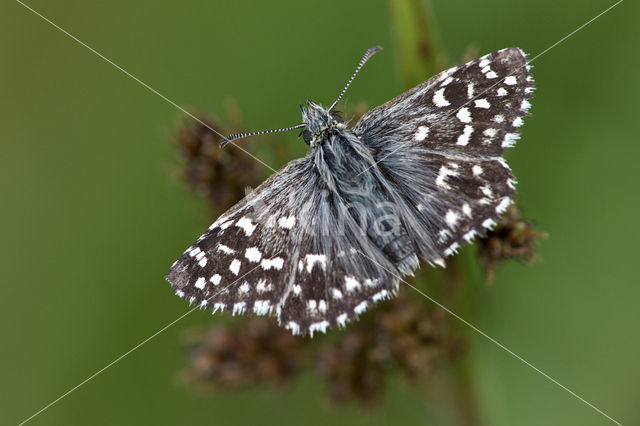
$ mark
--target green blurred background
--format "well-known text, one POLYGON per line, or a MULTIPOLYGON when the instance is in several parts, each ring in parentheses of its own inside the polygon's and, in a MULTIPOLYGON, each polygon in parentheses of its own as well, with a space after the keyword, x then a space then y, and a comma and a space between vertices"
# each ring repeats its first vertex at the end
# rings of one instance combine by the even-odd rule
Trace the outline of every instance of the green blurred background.
MULTIPOLYGON (((0 423, 15 425, 186 311, 185 303, 173 295, 163 277, 169 265, 209 224, 210 208, 171 175, 176 166, 172 137, 181 114, 173 107, 14 1, 0 4, 0 113, 1 277, 4 294, 0 299, 0 423)), ((507 156, 518 178, 521 208, 551 237, 538 246, 542 261, 533 265, 505 264, 492 287, 486 286, 477 265, 471 290, 475 306, 472 323, 622 423, 639 425, 640 343, 638 339, 640 284, 637 271, 639 154, 638 119, 638 2, 627 1, 536 60, 534 71, 538 89, 520 143, 507 156)), ((365 67, 345 99, 379 104, 402 91, 386 1, 181 1, 94 2, 29 0, 28 4, 175 102, 224 117, 224 100, 235 97, 250 130, 286 126, 299 122, 298 104, 308 98, 326 104, 333 100, 364 50, 378 43, 386 48, 365 67)), ((194 424, 445 424, 449 423, 422 390, 392 383, 384 406, 366 413, 354 406, 337 408, 322 400, 322 383, 309 373, 291 387, 275 393, 258 389, 204 397, 178 384, 175 373, 186 363, 179 339, 188 328, 213 321, 210 314, 197 311, 31 421, 33 425, 194 424)), ((472 43, 480 54, 517 45, 534 56, 614 3, 609 1, 438 1, 432 1, 442 48, 455 63, 472 43)), ((481 415, 486 425, 602 425, 609 421, 480 335, 470 334, 473 374, 481 415)), ((266 144, 254 152, 277 169, 282 165, 266 144)), ((292 158, 305 153, 305 147, 290 133, 292 158)))

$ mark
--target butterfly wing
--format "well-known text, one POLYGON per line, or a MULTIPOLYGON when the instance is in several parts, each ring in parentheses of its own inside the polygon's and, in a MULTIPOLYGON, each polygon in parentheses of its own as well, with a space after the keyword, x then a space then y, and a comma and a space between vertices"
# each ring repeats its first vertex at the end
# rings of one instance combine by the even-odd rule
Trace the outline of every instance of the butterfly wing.
POLYGON ((518 48, 509 48, 490 54, 461 66, 449 69, 365 114, 353 128, 354 133, 371 148, 381 171, 398 194, 413 207, 412 217, 404 219, 412 228, 413 242, 419 254, 427 261, 441 263, 443 258, 456 252, 459 246, 486 232, 487 228, 492 227, 511 202, 515 181, 513 174, 502 157, 504 149, 514 145, 530 105, 529 100, 533 91, 533 82, 525 54, 518 48))
POLYGON ((178 295, 194 303, 217 310, 230 310, 235 314, 277 315, 279 323, 297 334, 312 334, 333 325, 343 326, 364 311, 372 303, 392 296, 398 288, 397 272, 382 253, 367 241, 342 199, 326 189, 310 158, 306 157, 288 164, 219 218, 171 267, 167 278, 178 295))

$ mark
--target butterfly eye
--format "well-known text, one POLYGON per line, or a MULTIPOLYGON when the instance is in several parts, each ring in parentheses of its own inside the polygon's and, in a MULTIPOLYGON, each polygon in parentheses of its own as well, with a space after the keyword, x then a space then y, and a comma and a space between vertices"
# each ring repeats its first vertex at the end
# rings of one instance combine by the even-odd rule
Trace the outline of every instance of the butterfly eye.
POLYGON ((310 131, 305 128, 301 133, 302 136, 305 142, 306 142, 309 146, 312 139, 312 135, 310 131))

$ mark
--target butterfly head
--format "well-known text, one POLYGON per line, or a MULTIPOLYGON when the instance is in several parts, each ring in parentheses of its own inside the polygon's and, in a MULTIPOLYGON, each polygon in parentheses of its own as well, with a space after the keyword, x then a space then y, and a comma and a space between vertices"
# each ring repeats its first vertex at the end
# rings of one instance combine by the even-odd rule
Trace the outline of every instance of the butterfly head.
POLYGON ((321 144, 324 139, 331 133, 344 129, 346 126, 337 111, 328 110, 321 106, 311 101, 307 101, 305 105, 300 104, 304 126, 301 134, 304 140, 309 146, 314 147, 321 144))

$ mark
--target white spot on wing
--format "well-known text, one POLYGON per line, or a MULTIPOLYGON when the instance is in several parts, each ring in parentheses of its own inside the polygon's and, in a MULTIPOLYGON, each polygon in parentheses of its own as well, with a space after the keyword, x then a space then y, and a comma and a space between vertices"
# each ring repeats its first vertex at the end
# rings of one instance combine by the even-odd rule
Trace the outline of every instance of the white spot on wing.
POLYGON ((503 97, 501 96, 506 96, 508 94, 507 90, 502 87, 499 87, 497 91, 497 95, 503 97))
POLYGON ((474 93, 474 85, 473 83, 469 83, 467 86, 467 94, 469 99, 471 99, 473 97, 474 93))
POLYGON ((511 76, 507 76, 504 80, 505 84, 509 85, 513 85, 517 84, 517 80, 516 76, 510 75, 511 76))
POLYGON ((313 268, 316 263, 320 263, 321 267, 324 269, 326 265, 326 255, 320 254, 308 254, 305 256, 306 268, 308 273, 312 273, 311 272, 313 268))
POLYGON ((312 299, 311 299, 307 301, 307 309, 312 312, 316 311, 317 307, 317 304, 316 300, 312 299))
POLYGON ((238 259, 234 259, 231 263, 229 267, 229 269, 233 274, 238 275, 241 264, 241 263, 238 259))
POLYGON ((242 217, 236 224, 235 226, 242 228, 244 231, 246 236, 251 236, 257 226, 257 225, 252 224, 251 220, 250 219, 246 217, 242 217))
POLYGON ((203 289, 205 285, 205 281, 206 282, 204 277, 200 277, 196 280, 195 285, 196 287, 200 289, 203 289))
POLYGON ((476 231, 472 229, 470 231, 463 235, 463 237, 468 243, 472 241, 476 234, 476 231))
POLYGON ((278 221, 280 227, 286 229, 292 229, 296 222, 296 218, 294 216, 290 216, 288 217, 281 217, 278 221))
POLYGON ((310 337, 313 337, 313 335, 315 331, 319 331, 326 334, 326 330, 329 325, 328 321, 324 320, 324 321, 314 323, 309 326, 309 331, 310 337))
POLYGON ((337 324, 341 327, 344 327, 348 318, 348 315, 345 313, 343 313, 337 317, 336 320, 337 324))
POLYGON ((459 219, 459 215, 455 212, 452 210, 448 210, 445 216, 445 220, 448 225, 452 228, 456 228, 455 227, 459 219))
POLYGON ((442 87, 446 86, 453 81, 453 77, 448 76, 441 84, 441 88, 442 87))
POLYGON ((480 189, 484 195, 491 198, 493 196, 493 192, 489 186, 481 186, 480 189))
POLYGON ((379 278, 373 279, 368 279, 370 278, 364 280, 366 281, 364 282, 367 287, 374 287, 378 286, 381 282, 379 278))
POLYGON ((502 143, 502 147, 511 147, 515 145, 520 136, 516 133, 507 133, 502 143))
POLYGON ((350 276, 346 276, 345 279, 345 286, 347 291, 352 292, 358 289, 360 289, 361 285, 359 281, 354 277, 350 276))
POLYGON ((465 107, 459 109, 458 113, 456 115, 459 120, 464 123, 469 123, 472 121, 470 111, 465 107))
POLYGON ((256 290, 258 293, 262 293, 273 290, 272 289, 272 285, 266 283, 266 280, 262 279, 260 279, 256 285, 256 290))
POLYGON ((367 305, 368 305, 367 301, 362 301, 361 303, 357 305, 354 309, 354 311, 356 314, 360 314, 366 311, 367 305))
POLYGON ((253 308, 253 312, 258 315, 265 315, 269 313, 271 309, 270 302, 269 300, 256 300, 254 303, 253 308))
POLYGON ((292 334, 295 335, 299 334, 300 332, 300 325, 293 321, 291 321, 284 327, 287 329, 291 330, 292 334))
POLYGON ((450 186, 446 183, 446 178, 449 176, 458 176, 459 173, 457 171, 450 169, 445 166, 441 166, 439 173, 435 181, 437 185, 442 187, 449 190, 450 186))
POLYGON ((263 259, 261 263, 261 267, 265 270, 275 269, 278 270, 282 269, 284 261, 282 258, 278 257, 271 259, 263 259))
POLYGON ((336 288, 332 288, 331 293, 333 298, 336 299, 341 299, 343 296, 341 291, 340 290, 336 288))
POLYGON ((441 229, 438 234, 439 236, 439 240, 440 242, 444 242, 451 234, 449 230, 445 229, 441 229))
POLYGON ((495 226, 496 224, 496 222, 492 219, 486 219, 486 220, 482 222, 482 226, 485 228, 489 229, 495 226))
POLYGON ((415 134, 414 136, 414 140, 418 141, 422 141, 427 137, 429 132, 429 128, 425 126, 419 126, 418 130, 415 134))
POLYGON ((484 99, 478 99, 474 101, 476 109, 477 108, 481 108, 486 109, 490 108, 491 105, 490 104, 487 100, 483 98, 484 99))
POLYGON ((474 130, 472 126, 468 125, 467 124, 464 128, 463 132, 458 138, 456 144, 462 146, 468 145, 470 137, 474 130))
POLYGON ((221 275, 217 274, 214 274, 210 279, 213 285, 218 285, 221 281, 221 275))
POLYGON ((449 106, 450 102, 445 99, 444 94, 445 88, 441 88, 435 92, 433 99, 433 103, 438 107, 442 107, 449 106))
POLYGON ((248 248, 245 252, 245 256, 250 262, 254 262, 255 263, 259 262, 262 256, 261 252, 259 251, 257 247, 250 247, 252 248, 248 248))
POLYGON ((497 129, 492 128, 488 128, 483 131, 483 133, 484 135, 490 138, 494 137, 497 133, 497 129))
POLYGON ((246 303, 244 302, 238 302, 233 305, 233 310, 232 315, 241 314, 243 314, 245 310, 246 306, 246 303))
POLYGON ((228 254, 232 254, 236 251, 232 249, 225 245, 221 244, 219 244, 217 250, 224 253, 228 254))
POLYGON ((375 294, 372 298, 373 301, 376 302, 381 300, 387 298, 388 292, 387 290, 381 290, 381 291, 375 294))
POLYGON ((478 176, 482 174, 483 172, 483 171, 482 167, 478 165, 474 165, 472 168, 472 172, 474 176, 478 176))
POLYGON ((496 212, 500 214, 503 213, 512 202, 512 200, 508 197, 506 197, 501 200, 501 202, 495 207, 496 212))
POLYGON ((459 245, 458 243, 454 243, 444 251, 445 256, 449 256, 457 252, 458 247, 459 249, 459 245))

